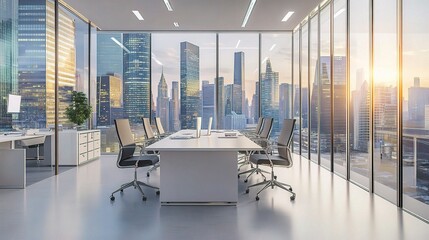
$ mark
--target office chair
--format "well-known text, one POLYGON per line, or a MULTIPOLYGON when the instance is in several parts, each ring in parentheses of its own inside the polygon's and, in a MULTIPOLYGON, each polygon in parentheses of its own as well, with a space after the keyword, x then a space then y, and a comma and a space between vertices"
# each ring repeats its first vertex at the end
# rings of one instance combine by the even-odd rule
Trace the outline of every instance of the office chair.
POLYGON ((41 136, 29 139, 20 140, 20 146, 26 148, 36 148, 36 157, 37 165, 40 165, 40 146, 44 144, 46 137, 45 135, 41 135, 41 136))
POLYGON ((159 138, 163 138, 168 136, 172 134, 165 132, 164 128, 161 121, 160 117, 155 117, 155 124, 158 135, 159 138))
POLYGON ((250 155, 250 161, 258 166, 261 165, 267 165, 271 167, 271 180, 265 180, 262 182, 251 185, 246 189, 246 193, 249 193, 249 189, 256 186, 265 185, 262 189, 257 192, 256 198, 257 202, 259 199, 259 195, 261 192, 269 187, 273 188, 276 186, 291 193, 293 195, 289 198, 294 201, 296 194, 292 191, 292 187, 288 184, 277 181, 277 177, 274 173, 274 166, 281 166, 289 168, 293 166, 293 162, 289 147, 291 142, 294 127, 296 119, 285 119, 283 122, 283 126, 279 137, 277 143, 269 143, 265 149, 264 153, 254 154, 250 155), (277 154, 273 154, 273 149, 277 149, 277 154))
MULTIPOLYGON (((261 146, 264 150, 267 146, 269 142, 269 138, 272 130, 273 124, 273 118, 269 117, 264 119, 261 133, 256 137, 251 139, 261 146)), ((261 175, 264 179, 265 180, 266 178, 264 174, 265 173, 270 173, 266 171, 261 169, 257 166, 255 167, 257 168, 252 168, 249 170, 239 173, 238 176, 249 173, 247 177, 244 182, 247 182, 250 177, 251 176, 255 173, 257 174, 261 173, 261 175)), ((263 151, 259 151, 257 152, 250 152, 248 157, 247 155, 247 157, 250 164, 254 164, 250 161, 249 155, 250 156, 255 153, 261 153, 262 155, 263 151)))
MULTIPOLYGON (((147 144, 151 144, 159 140, 160 139, 156 137, 152 129, 152 127, 150 123, 150 120, 151 119, 142 117, 143 125, 145 136, 145 138, 147 142, 147 144)), ((149 177, 151 172, 159 167, 159 163, 157 163, 147 171, 146 175, 149 177)), ((152 154, 158 154, 155 152, 148 152, 152 154)))
POLYGON ((157 190, 156 194, 159 195, 160 193, 159 188, 142 182, 137 180, 137 168, 141 167, 152 166, 159 162, 159 157, 155 154, 145 154, 144 151, 145 144, 141 145, 137 145, 134 140, 131 130, 130 124, 128 119, 114 119, 116 130, 120 145, 120 150, 118 155, 117 164, 117 168, 134 168, 134 177, 133 181, 124 184, 118 189, 111 194, 110 198, 111 202, 115 200, 114 194, 119 191, 123 192, 123 190, 129 187, 133 187, 138 189, 141 193, 143 197, 143 201, 147 201, 143 191, 142 192, 141 186, 149 187, 157 190), (139 148, 139 155, 134 155, 136 148, 139 148))
MULTIPOLYGON (((243 134, 247 137, 252 138, 258 137, 261 133, 262 132, 264 119, 263 117, 259 117, 258 122, 255 128, 249 131, 243 130, 240 132, 243 134)), ((248 157, 250 154, 250 152, 248 151, 239 151, 239 155, 240 153, 241 155, 239 158, 238 167, 238 171, 240 171, 241 167, 250 164, 248 157)))

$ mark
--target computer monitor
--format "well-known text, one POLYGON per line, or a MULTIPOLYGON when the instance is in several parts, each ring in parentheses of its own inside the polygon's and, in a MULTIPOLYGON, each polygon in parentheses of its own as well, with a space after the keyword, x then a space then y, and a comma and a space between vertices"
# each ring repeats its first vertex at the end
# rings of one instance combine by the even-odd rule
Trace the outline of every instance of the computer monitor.
POLYGON ((197 117, 196 120, 196 138, 199 138, 201 135, 201 123, 202 119, 201 117, 197 117))
POLYGON ((207 135, 210 136, 211 135, 211 131, 212 125, 213 117, 209 117, 208 127, 207 131, 207 135))
POLYGON ((8 96, 7 113, 19 113, 20 111, 21 101, 21 97, 22 96, 18 95, 9 94, 8 96))

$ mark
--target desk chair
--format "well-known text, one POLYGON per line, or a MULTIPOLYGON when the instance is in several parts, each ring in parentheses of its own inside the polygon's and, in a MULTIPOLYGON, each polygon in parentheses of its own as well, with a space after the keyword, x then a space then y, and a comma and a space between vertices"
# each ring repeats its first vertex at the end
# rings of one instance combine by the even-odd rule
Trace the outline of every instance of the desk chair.
POLYGON ((164 128, 161 121, 160 117, 155 117, 155 124, 158 135, 158 137, 163 138, 172 134, 165 132, 164 128))
POLYGON ((110 198, 111 202, 115 200, 114 194, 119 191, 123 192, 123 190, 129 187, 133 187, 138 189, 141 193, 143 197, 143 202, 147 199, 142 190, 141 186, 149 187, 157 190, 156 194, 159 195, 160 193, 159 188, 142 182, 137 180, 137 168, 141 167, 152 166, 159 162, 159 157, 155 154, 145 154, 144 151, 145 144, 141 145, 137 145, 134 140, 134 139, 128 119, 114 119, 116 130, 120 145, 120 149, 117 161, 117 168, 134 168, 134 177, 133 181, 124 184, 118 189, 111 194, 110 198), (136 148, 139 148, 139 155, 134 155, 136 148))
POLYGON ((277 176, 273 173, 274 166, 281 166, 289 168, 293 166, 293 160, 290 151, 289 147, 291 142, 294 127, 296 119, 285 119, 283 122, 283 126, 279 137, 277 143, 269 143, 264 152, 265 153, 253 154, 250 157, 250 161, 258 166, 261 165, 267 165, 271 167, 271 180, 265 180, 262 182, 251 185, 246 189, 246 193, 249 193, 249 188, 257 186, 264 185, 262 189, 258 191, 256 198, 257 202, 259 199, 259 195, 261 192, 269 187, 273 188, 276 186, 291 193, 293 195, 289 198, 294 201, 296 194, 292 191, 292 187, 288 184, 277 181, 277 176), (273 154, 275 148, 277 150, 277 154, 273 154))
MULTIPOLYGON (((147 144, 151 144, 159 140, 159 138, 156 138, 156 137, 152 129, 152 127, 150 123, 150 120, 151 119, 142 117, 144 131, 145 135, 145 139, 147 140, 147 144)), ((146 175, 149 177, 151 172, 159 167, 159 163, 157 163, 147 171, 146 175)), ((152 154, 156 154, 157 153, 151 152, 150 153, 152 154)))
POLYGON ((20 146, 22 147, 31 149, 32 148, 36 148, 36 157, 37 165, 41 164, 40 163, 40 146, 44 144, 46 137, 45 135, 41 135, 41 136, 29 139, 20 140, 20 146))
MULTIPOLYGON (((262 126, 262 130, 260 134, 256 137, 251 139, 257 143, 263 148, 265 149, 267 147, 269 140, 270 135, 272 130, 273 124, 274 119, 270 117, 268 118, 264 118, 264 120, 262 126)), ((265 180, 266 178, 264 174, 265 173, 270 173, 266 171, 261 169, 257 166, 255 167, 257 168, 251 168, 250 170, 239 173, 238 176, 249 173, 247 177, 244 182, 247 182, 250 177, 251 176, 255 173, 257 174, 261 173, 265 180)), ((252 164, 252 163, 248 157, 250 154, 250 156, 256 152, 249 152, 249 153, 247 157, 250 164, 252 164)), ((262 152, 257 152, 260 153, 264 153, 262 152)))
MULTIPOLYGON (((259 117, 258 122, 255 128, 256 129, 248 130, 243 130, 240 132, 246 136, 246 137, 253 138, 257 137, 261 134, 263 127, 264 119, 263 117, 259 117)), ((250 152, 246 151, 240 151, 238 152, 242 155, 239 158, 238 166, 238 170, 239 172, 242 166, 250 164, 248 157, 250 154, 250 152)))

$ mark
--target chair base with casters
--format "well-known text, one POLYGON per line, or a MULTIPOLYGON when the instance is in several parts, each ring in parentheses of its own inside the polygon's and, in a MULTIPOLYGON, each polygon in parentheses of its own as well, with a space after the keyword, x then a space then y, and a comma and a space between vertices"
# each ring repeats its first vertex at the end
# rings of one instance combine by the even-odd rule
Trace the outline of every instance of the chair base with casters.
MULTIPOLYGON (((256 173, 257 174, 261 174, 261 175, 264 179, 265 180, 266 180, 266 176, 263 174, 265 173, 269 174, 269 172, 261 169, 257 166, 253 168, 252 168, 249 170, 242 172, 241 171, 238 175, 238 178, 240 178, 240 176, 244 174, 248 174, 249 172, 249 174, 244 181, 244 182, 248 182, 249 177, 256 173)), ((250 162, 249 164, 251 164, 250 162)))
POLYGON ((158 195, 160 194, 159 187, 156 187, 142 182, 137 180, 137 168, 135 168, 134 173, 134 180, 132 181, 121 185, 121 187, 113 192, 112 193, 110 197, 110 200, 113 201, 115 200, 114 194, 120 191, 121 192, 127 188, 132 187, 137 188, 140 192, 142 195, 142 200, 144 201, 148 200, 147 199, 141 187, 142 186, 148 187, 150 188, 157 189, 156 194, 158 195))
POLYGON ((146 173, 147 177, 150 177, 150 173, 160 167, 160 163, 159 162, 157 163, 146 171, 148 172, 146 173))
POLYGON ((277 165, 283 165, 289 168, 290 164, 288 161, 277 156, 272 156, 268 158, 267 154, 255 154, 251 156, 250 157, 250 161, 256 164, 260 162, 267 164, 269 161, 271 164, 271 177, 269 180, 265 180, 261 182, 248 186, 245 193, 249 193, 249 189, 252 187, 260 186, 264 186, 256 193, 256 201, 260 200, 259 199, 259 194, 266 189, 270 187, 272 188, 277 187, 278 187, 292 194, 290 198, 291 201, 295 200, 296 195, 292 190, 292 186, 288 184, 277 181, 277 177, 274 173, 274 168, 272 163, 274 162, 276 166, 277 165))

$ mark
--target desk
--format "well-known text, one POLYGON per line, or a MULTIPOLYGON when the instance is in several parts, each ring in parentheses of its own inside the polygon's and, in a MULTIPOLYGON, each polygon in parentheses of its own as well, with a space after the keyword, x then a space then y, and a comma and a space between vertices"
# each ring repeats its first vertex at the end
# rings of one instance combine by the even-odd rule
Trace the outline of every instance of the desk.
POLYGON ((223 138, 224 133, 214 133, 213 131, 211 136, 206 136, 204 130, 200 138, 184 139, 172 139, 171 137, 179 136, 192 133, 195 137, 195 130, 182 130, 147 147, 146 150, 159 151, 161 164, 160 171, 160 186, 161 194, 160 199, 162 205, 172 204, 185 205, 213 204, 224 205, 235 205, 238 200, 237 155, 240 150, 261 150, 260 146, 244 136, 239 136, 235 138, 223 138))
POLYGON ((54 147, 53 146, 52 132, 41 132, 36 135, 30 135, 26 136, 14 135, 0 135, 0 188, 25 188, 26 182, 26 149, 15 149, 15 145, 16 141, 40 137, 40 135, 47 135, 44 146, 44 155, 45 159, 41 163, 52 165, 54 147))

